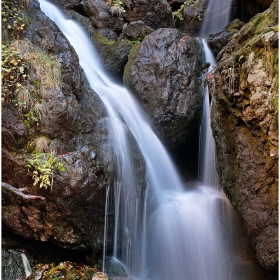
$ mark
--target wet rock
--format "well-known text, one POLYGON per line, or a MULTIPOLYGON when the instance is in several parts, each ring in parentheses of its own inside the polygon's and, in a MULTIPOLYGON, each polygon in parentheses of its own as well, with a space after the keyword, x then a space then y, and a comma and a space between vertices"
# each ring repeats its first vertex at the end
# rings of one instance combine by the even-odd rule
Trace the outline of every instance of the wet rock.
MULTIPOLYGON (((2 120, 4 134, 2 160, 3 181, 17 188, 27 188, 26 193, 45 197, 45 201, 38 201, 24 200, 10 192, 3 190, 2 195, 2 223, 5 229, 22 237, 44 242, 48 241, 56 244, 61 247, 75 250, 92 251, 95 257, 100 255, 103 249, 104 214, 106 189, 110 184, 110 173, 113 164, 111 150, 108 139, 106 113, 102 103, 99 98, 89 87, 79 66, 78 58, 70 44, 54 23, 49 20, 40 10, 38 2, 34 1, 30 7, 31 23, 27 31, 27 38, 38 48, 44 49, 47 55, 56 55, 60 59, 62 79, 62 86, 54 90, 47 90, 42 98, 44 102, 44 110, 40 120, 31 124, 25 121, 22 113, 17 111, 12 106, 4 106, 3 111, 5 115, 2 120), (25 166, 27 158, 31 158, 34 147, 38 137, 44 137, 47 144, 44 148, 44 152, 55 151, 59 160, 65 165, 65 172, 55 170, 53 187, 45 189, 33 184, 32 172, 28 172, 25 166)), ((108 240, 108 248, 112 241, 108 240)), ((108 222, 112 217, 110 212, 108 222)))
POLYGON ((107 28, 112 30, 118 33, 121 33, 122 29, 122 22, 120 17, 116 16, 112 16, 111 9, 112 8, 103 1, 94 0, 90 0, 85 2, 84 8, 87 15, 90 19, 95 27, 98 28, 107 28))
POLYGON ((25 279, 28 280, 42 280, 61 279, 59 278, 68 279, 75 279, 96 280, 100 280, 104 279, 104 280, 108 279, 105 274, 99 271, 95 268, 87 265, 77 263, 73 263, 68 261, 63 261, 65 262, 46 264, 36 264, 34 270, 30 276, 25 279))
POLYGON ((129 25, 124 28, 123 32, 126 38, 127 38, 130 40, 137 40, 142 41, 146 35, 147 35, 153 32, 154 30, 148 26, 142 21, 141 20, 136 22, 131 22, 129 25))
MULTIPOLYGON (((184 7, 181 13, 182 18, 177 18, 175 21, 175 27, 190 35, 196 36, 199 32, 203 17, 206 7, 207 9, 208 0, 200 0, 189 4, 184 7)), ((180 3, 183 4, 183 1, 180 3)))
POLYGON ((110 279, 127 279, 127 274, 122 264, 114 258, 111 257, 107 257, 105 260, 106 273, 110 279))
POLYGON ((245 23, 239 19, 236 19, 232 20, 229 24, 224 27, 224 30, 227 31, 234 32, 238 32, 245 23))
POLYGON ((72 9, 72 8, 76 7, 81 4, 82 0, 69 0, 71 1, 67 0, 52 0, 52 2, 62 8, 68 9, 72 9))
POLYGON ((95 33, 92 38, 94 43, 100 55, 100 58, 105 68, 112 73, 117 74, 122 74, 124 67, 127 62, 130 49, 132 48, 134 43, 128 40, 124 39, 115 40, 114 33, 110 32, 106 29, 99 30, 95 33))
POLYGON ((223 31, 214 34, 210 34, 206 40, 210 48, 214 54, 216 56, 222 49, 222 48, 226 46, 233 37, 238 31, 245 23, 239 20, 240 19, 235 19, 225 27, 223 31))
POLYGON ((226 46, 230 40, 234 33, 229 31, 221 31, 221 32, 214 34, 210 34, 206 40, 210 48, 215 56, 222 50, 222 48, 226 46))
POLYGON ((108 45, 103 48, 100 54, 100 57, 103 64, 106 69, 115 74, 122 74, 123 72, 124 67, 127 62, 130 49, 133 47, 133 44, 125 40, 120 40, 115 42, 111 45, 108 45))
POLYGON ((201 102, 202 102, 198 78, 201 68, 199 43, 194 39, 187 36, 181 37, 176 29, 160 29, 145 37, 140 45, 136 47, 131 51, 128 63, 125 68, 124 82, 137 97, 150 117, 157 132, 161 135, 161 139, 170 147, 175 150, 182 146, 185 146, 198 124, 200 119, 201 102))
POLYGON ((27 31, 26 38, 34 45, 39 48, 43 49, 51 54, 55 54, 59 57, 61 65, 63 81, 63 88, 62 88, 64 95, 69 96, 69 98, 73 98, 73 94, 78 101, 81 97, 80 96, 82 84, 82 80, 81 73, 79 66, 79 62, 74 50, 64 35, 60 32, 55 23, 54 23, 40 11, 38 2, 35 1, 30 11, 30 15, 31 23, 27 31))
POLYGON ((77 12, 73 10, 69 10, 71 11, 67 11, 66 14, 70 19, 72 19, 77 22, 82 26, 85 31, 89 36, 90 37, 94 34, 95 30, 95 29, 92 22, 91 21, 88 17, 83 16, 77 12))
MULTIPOLYGON (((22 251, 12 249, 8 250, 3 250, 3 248, 2 247, 1 260, 1 279, 3 280, 20 279, 24 279, 26 278, 26 274, 23 262, 22 255, 22 251)), ((28 255, 29 266, 33 266, 34 265, 34 261, 30 255, 28 255)))
POLYGON ((278 144, 278 117, 278 86, 276 86, 278 78, 278 45, 274 44, 278 38, 278 18, 277 5, 275 1, 269 10, 254 17, 248 24, 244 25, 230 42, 218 55, 218 63, 215 75, 215 88, 212 109, 212 126, 217 147, 217 169, 221 185, 229 196, 234 207, 239 215, 255 249, 257 258, 260 264, 267 269, 273 270, 277 269, 278 263, 278 156, 277 148, 278 144))
POLYGON ((172 27, 174 26, 171 9, 166 0, 149 0, 151 1, 143 0, 132 0, 130 2, 129 9, 127 9, 125 15, 124 13, 124 18, 126 22, 132 22, 141 20, 148 26, 154 29, 172 27))

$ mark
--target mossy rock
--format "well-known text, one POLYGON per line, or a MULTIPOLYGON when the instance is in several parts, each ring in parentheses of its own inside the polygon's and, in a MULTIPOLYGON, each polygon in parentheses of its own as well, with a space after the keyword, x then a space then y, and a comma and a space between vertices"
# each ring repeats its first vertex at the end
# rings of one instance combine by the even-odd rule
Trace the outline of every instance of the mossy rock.
POLYGON ((130 69, 133 63, 134 59, 137 55, 139 51, 140 47, 140 43, 138 40, 131 49, 128 56, 128 61, 126 65, 125 64, 123 79, 124 84, 129 87, 131 80, 130 69))
POLYGON ((106 69, 114 73, 120 73, 124 67, 128 59, 128 55, 130 50, 133 46, 134 43, 131 42, 123 39, 124 40, 119 40, 114 42, 111 44, 109 44, 103 48, 100 54, 100 57, 103 64, 106 69))
POLYGON ((38 264, 33 268, 33 272, 27 279, 33 280, 38 278, 38 275, 43 275, 42 280, 57 280, 61 279, 68 280, 82 280, 103 279, 107 279, 106 275, 100 272, 97 272, 96 269, 87 265, 69 262, 70 261, 65 261, 60 263, 42 264, 38 264))
POLYGON ((238 19, 234 19, 234 20, 229 23, 229 24, 224 27, 224 30, 232 32, 236 32, 241 29, 241 28, 245 23, 238 19))

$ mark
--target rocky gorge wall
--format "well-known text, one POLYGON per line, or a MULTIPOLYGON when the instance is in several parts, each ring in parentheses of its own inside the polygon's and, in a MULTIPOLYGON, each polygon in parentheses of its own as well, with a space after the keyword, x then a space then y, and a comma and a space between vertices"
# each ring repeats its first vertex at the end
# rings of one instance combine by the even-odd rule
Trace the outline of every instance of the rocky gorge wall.
POLYGON ((270 8, 262 14, 257 15, 247 24, 243 26, 240 30, 218 54, 217 59, 218 64, 214 74, 214 79, 209 75, 209 84, 212 94, 212 126, 217 149, 217 169, 220 180, 220 185, 224 188, 241 219, 247 232, 253 243, 258 260, 262 266, 268 269, 277 269, 278 263, 278 1, 274 1, 270 8))
MULTIPOLYGON (((2 221, 3 229, 25 238, 45 242, 51 242, 63 248, 80 251, 93 252, 99 256, 103 248, 104 210, 106 188, 110 183, 109 170, 112 169, 110 147, 106 127, 106 113, 99 99, 88 86, 79 67, 78 58, 67 40, 54 23, 41 12, 38 1, 33 1, 26 11, 30 18, 30 23, 18 44, 18 48, 27 51, 29 44, 26 40, 31 42, 34 56, 42 51, 50 56, 59 58, 61 75, 59 85, 51 89, 40 80, 40 73, 30 73, 29 87, 31 94, 35 94, 35 86, 40 83, 39 94, 36 98, 36 102, 44 105, 40 118, 30 117, 31 110, 26 112, 16 109, 13 101, 9 102, 5 100, 2 110, 2 181, 18 189, 25 189, 27 194, 41 196, 46 200, 35 200, 23 199, 6 189, 2 189, 2 221), (32 173, 26 170, 26 160, 36 153, 36 148, 46 153, 55 151, 59 160, 64 164, 65 171, 55 170, 53 188, 42 188, 33 184, 32 173)), ((5 44, 9 44, 5 37, 5 44)))

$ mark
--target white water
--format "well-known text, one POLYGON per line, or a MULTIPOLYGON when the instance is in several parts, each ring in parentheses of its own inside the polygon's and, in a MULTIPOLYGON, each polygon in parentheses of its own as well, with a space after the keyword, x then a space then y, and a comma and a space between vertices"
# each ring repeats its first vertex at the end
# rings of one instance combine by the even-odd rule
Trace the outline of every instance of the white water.
POLYGON ((230 18, 230 14, 231 4, 232 0, 219 0, 221 1, 213 0, 209 0, 208 3, 206 11, 202 22, 202 28, 201 26, 200 36, 201 38, 205 38, 210 34, 216 33, 221 31, 229 22, 230 18))
MULTIPOLYGON (((129 276, 140 280, 144 279, 159 280, 234 280, 232 263, 234 258, 231 248, 231 240, 227 225, 231 223, 229 212, 222 210, 229 207, 229 203, 223 193, 212 187, 207 181, 207 186, 201 185, 186 191, 170 159, 163 146, 152 130, 141 109, 126 89, 114 83, 108 78, 90 41, 80 27, 73 21, 68 19, 53 5, 43 0, 39 0, 43 12, 55 22, 75 49, 91 87, 99 95, 106 107, 110 120, 109 127, 118 168, 114 186, 115 200, 115 238, 114 255, 124 266, 129 276), (146 177, 147 187, 143 187, 139 182, 137 171, 137 164, 132 155, 130 143, 136 141, 146 163, 146 177)), ((207 148, 204 153, 209 153, 207 148)))
MULTIPOLYGON (((210 110, 211 112, 208 86, 206 85, 204 80, 204 99, 202 123, 200 131, 200 147, 199 164, 200 162, 199 170, 200 174, 199 175, 199 179, 202 184, 214 187, 214 188, 219 189, 218 178, 216 171, 216 156, 215 143, 212 134, 211 123, 210 110)), ((209 62, 211 66, 209 67, 208 73, 216 64, 215 58, 212 53, 204 39, 202 40, 205 56, 205 61, 209 62)))
POLYGON ((22 252, 21 255, 24 268, 26 277, 30 276, 32 272, 32 270, 28 260, 25 254, 22 252))

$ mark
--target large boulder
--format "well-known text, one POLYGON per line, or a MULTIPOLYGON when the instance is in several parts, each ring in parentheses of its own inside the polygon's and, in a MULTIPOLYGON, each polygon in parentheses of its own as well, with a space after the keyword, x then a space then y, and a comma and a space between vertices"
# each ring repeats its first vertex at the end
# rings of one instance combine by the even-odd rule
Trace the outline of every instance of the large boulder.
POLYGON ((229 43, 217 56, 218 63, 215 75, 216 86, 212 91, 214 95, 211 120, 217 149, 217 169, 221 185, 229 196, 234 207, 238 213, 251 240, 255 249, 257 258, 260 264, 267 269, 276 270, 278 266, 278 1, 274 1, 270 9, 254 17, 248 24, 244 25, 229 43))
MULTIPOLYGON (((38 49, 43 49, 48 57, 47 61, 54 57, 59 58, 61 69, 61 84, 54 89, 45 88, 44 94, 40 93, 44 107, 39 120, 31 122, 20 111, 15 109, 13 104, 5 104, 2 109, 2 142, 2 180, 18 189, 26 188, 29 194, 45 197, 45 200, 25 200, 6 189, 2 189, 2 224, 4 229, 19 236, 44 242, 50 241, 64 248, 89 251, 93 252, 96 256, 100 255, 103 249, 103 243, 106 191, 111 181, 110 173, 113 165, 110 146, 107 135, 107 115, 102 103, 96 93, 91 90, 83 76, 76 53, 67 40, 55 24, 40 11, 38 2, 34 1, 29 7, 30 25, 26 33, 26 38, 38 49), (65 165, 65 171, 54 171, 54 187, 45 189, 33 184, 32 175, 25 167, 27 158, 31 158, 39 140, 45 145, 40 147, 46 152, 53 150, 57 152, 57 158, 65 165)), ((113 216, 109 212, 108 223, 113 216)), ((37 82, 38 76, 33 82, 37 82)))
POLYGON ((188 143, 199 124, 201 112, 202 96, 200 90, 199 80, 201 60, 201 50, 199 42, 197 40, 187 36, 181 37, 179 32, 175 29, 160 29, 145 37, 141 44, 136 47, 131 51, 128 63, 125 67, 124 82, 129 89, 135 94, 152 120, 153 125, 163 141, 171 150, 176 150, 188 143))

